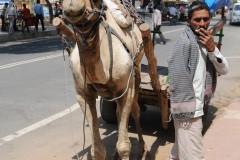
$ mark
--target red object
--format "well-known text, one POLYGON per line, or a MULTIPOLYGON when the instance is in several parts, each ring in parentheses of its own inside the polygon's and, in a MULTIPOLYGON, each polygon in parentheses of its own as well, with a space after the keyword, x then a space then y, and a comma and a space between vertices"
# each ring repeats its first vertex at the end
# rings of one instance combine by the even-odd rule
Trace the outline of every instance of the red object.
POLYGON ((29 20, 29 26, 35 26, 36 21, 36 17, 30 17, 29 20))

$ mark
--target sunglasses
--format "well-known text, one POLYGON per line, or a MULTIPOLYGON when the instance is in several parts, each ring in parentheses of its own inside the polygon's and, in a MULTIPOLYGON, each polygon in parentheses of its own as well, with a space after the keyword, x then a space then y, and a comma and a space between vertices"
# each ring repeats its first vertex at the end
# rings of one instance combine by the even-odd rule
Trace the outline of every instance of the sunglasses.
POLYGON ((208 22, 210 19, 210 17, 204 17, 200 18, 194 18, 193 21, 197 22, 201 22, 203 19, 204 22, 208 22))

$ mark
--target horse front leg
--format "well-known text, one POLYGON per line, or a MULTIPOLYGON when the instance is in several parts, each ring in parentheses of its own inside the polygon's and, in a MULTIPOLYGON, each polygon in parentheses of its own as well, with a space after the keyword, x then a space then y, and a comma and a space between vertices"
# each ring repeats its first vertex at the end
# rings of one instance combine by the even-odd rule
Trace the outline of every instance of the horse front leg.
POLYGON ((126 93, 123 97, 117 100, 117 108, 118 126, 118 143, 117 141, 116 147, 118 154, 122 160, 129 160, 130 156, 131 147, 131 143, 128 136, 128 127, 129 117, 131 110, 133 101, 134 93, 135 93, 134 89, 135 89, 133 84, 134 83, 130 82, 128 91, 126 93))
POLYGON ((106 156, 106 151, 105 147, 102 142, 99 130, 99 125, 96 108, 96 100, 95 96, 89 95, 91 96, 83 96, 79 94, 78 96, 77 94, 77 99, 81 108, 83 112, 86 116, 87 122, 88 122, 91 133, 92 138, 91 155, 93 160, 105 160, 106 156))
POLYGON ((140 123, 140 109, 137 101, 135 102, 134 102, 131 113, 134 119, 135 124, 138 136, 139 142, 138 148, 139 150, 139 155, 138 159, 146 160, 151 159, 150 156, 147 146, 145 143, 144 138, 143 140, 142 129, 140 123))
POLYGON ((138 145, 139 151, 139 158, 137 159, 141 159, 143 160, 147 159, 151 159, 150 156, 149 152, 145 143, 144 138, 143 140, 142 129, 140 123, 140 108, 138 103, 138 99, 139 87, 141 81, 140 72, 139 66, 138 69, 135 70, 135 93, 134 97, 133 102, 131 113, 133 117, 135 124, 138 136, 139 142, 139 147, 138 145))

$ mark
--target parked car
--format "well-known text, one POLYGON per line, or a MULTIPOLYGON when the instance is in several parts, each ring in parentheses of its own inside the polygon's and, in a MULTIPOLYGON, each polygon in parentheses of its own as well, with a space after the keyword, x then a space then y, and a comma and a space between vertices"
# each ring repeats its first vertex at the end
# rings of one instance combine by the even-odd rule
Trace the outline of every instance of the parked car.
POLYGON ((229 24, 231 25, 235 23, 240 23, 240 3, 234 3, 232 8, 231 6, 230 9, 230 13, 229 17, 230 15, 229 20, 230 21, 229 24))

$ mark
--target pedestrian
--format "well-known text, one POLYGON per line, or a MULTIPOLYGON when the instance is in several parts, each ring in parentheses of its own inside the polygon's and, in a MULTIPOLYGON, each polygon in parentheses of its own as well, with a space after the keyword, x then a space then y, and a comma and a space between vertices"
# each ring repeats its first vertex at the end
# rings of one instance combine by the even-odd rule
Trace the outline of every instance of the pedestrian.
POLYGON ((204 114, 203 108, 208 106, 216 88, 217 77, 217 73, 221 75, 227 74, 228 70, 228 64, 226 60, 215 45, 212 31, 208 30, 210 22, 210 10, 206 3, 201 1, 195 1, 189 6, 187 25, 185 29, 173 46, 168 59, 168 65, 170 85, 169 89, 170 93, 171 107, 171 115, 174 121, 175 133, 175 142, 173 148, 172 146, 171 154, 168 160, 205 160, 202 133, 203 126, 201 118, 204 114))
POLYGON ((175 17, 176 15, 177 17, 177 10, 173 4, 172 3, 169 7, 168 12, 169 12, 169 16, 175 17))
POLYGON ((9 19, 9 32, 8 30, 9 35, 13 34, 14 32, 14 20, 16 19, 17 15, 15 6, 13 2, 11 0, 9 3, 9 7, 7 7, 5 15, 5 17, 9 19))
POLYGON ((18 12, 17 12, 17 6, 15 5, 14 0, 11 0, 9 1, 9 6, 10 6, 10 4, 14 6, 16 11, 16 16, 14 20, 14 25, 13 26, 14 31, 20 31, 18 30, 17 24, 16 24, 17 18, 20 17, 18 16, 18 12), (12 3, 12 4, 11 3, 12 3))
POLYGON ((55 3, 54 12, 54 17, 58 17, 59 15, 59 8, 57 2, 55 3))
POLYGON ((60 0, 58 7, 58 13, 61 17, 63 15, 62 8, 62 2, 60 0))
POLYGON ((161 31, 162 17, 161 11, 158 9, 158 5, 156 3, 154 6, 153 18, 154 32, 157 33, 158 33, 159 37, 160 35, 161 40, 165 46, 166 43, 166 40, 161 31))
POLYGON ((45 31, 46 29, 44 26, 44 13, 42 5, 40 4, 40 0, 35 1, 38 3, 34 5, 34 11, 36 15, 36 25, 35 23, 36 32, 38 32, 38 28, 39 20, 41 21, 42 29, 42 31, 45 31))
POLYGON ((30 16, 30 11, 26 6, 26 4, 23 4, 23 9, 21 10, 22 16, 24 23, 22 30, 23 34, 25 30, 26 27, 28 34, 30 32, 29 27, 29 22, 30 18, 31 14, 30 16))
POLYGON ((180 20, 183 21, 184 21, 184 15, 185 9, 183 4, 182 3, 179 9, 180 15, 180 20))
POLYGON ((8 5, 8 3, 5 3, 3 8, 2 11, 1 16, 2 24, 1 31, 7 31, 5 21, 6 16, 5 18, 5 16, 8 5))
POLYGON ((171 25, 176 25, 176 24, 178 20, 178 12, 174 5, 172 3, 169 7, 168 11, 169 15, 170 26, 171 25))

